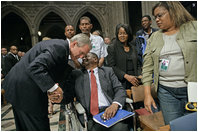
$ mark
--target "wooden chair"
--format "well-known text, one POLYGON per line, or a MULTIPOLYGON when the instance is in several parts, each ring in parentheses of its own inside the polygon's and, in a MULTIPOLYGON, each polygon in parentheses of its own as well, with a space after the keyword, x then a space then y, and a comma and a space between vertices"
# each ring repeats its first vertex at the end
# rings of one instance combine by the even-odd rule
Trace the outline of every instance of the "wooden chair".
MULTIPOLYGON (((161 127, 165 126, 164 121, 162 114, 162 112, 157 112, 153 114, 149 113, 145 108, 141 108, 143 109, 138 109, 133 111, 136 113, 135 119, 136 117, 136 121, 140 121, 140 125, 143 130, 146 131, 151 131, 160 130, 160 126, 161 127)), ((131 95, 132 95, 131 97, 133 101, 133 103, 142 102, 144 101, 144 89, 143 85, 139 85, 138 87, 132 86, 131 89, 131 95)), ((153 97, 153 98, 157 98, 157 95, 155 91, 154 85, 153 83, 151 89, 151 93, 153 97)), ((128 93, 127 96, 129 93, 128 91, 128 93)), ((161 130, 162 129, 164 128, 161 128, 161 130)), ((168 130, 167 128, 166 130, 168 130)))
POLYGON ((141 126, 143 129, 143 131, 158 131, 161 129, 159 128, 165 126, 164 119, 161 111, 159 112, 157 112, 153 114, 145 115, 140 115, 139 117, 141 125, 141 126))

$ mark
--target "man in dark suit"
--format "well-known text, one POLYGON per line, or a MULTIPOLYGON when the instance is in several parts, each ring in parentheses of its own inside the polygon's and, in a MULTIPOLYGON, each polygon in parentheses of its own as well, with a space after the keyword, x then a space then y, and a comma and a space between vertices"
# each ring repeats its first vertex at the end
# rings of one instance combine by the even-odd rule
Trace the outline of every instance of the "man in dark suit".
POLYGON ((4 70, 5 66, 5 58, 7 55, 7 48, 2 47, 1 50, 1 78, 4 78, 4 75, 2 74, 4 70))
POLYGON ((6 57, 5 56, 4 63, 4 67, 2 73, 4 78, 6 76, 11 69, 19 60, 17 53, 18 53, 18 48, 17 47, 13 45, 13 46, 10 47, 10 51, 6 57))
POLYGON ((1 86, 5 89, 5 96, 8 102, 12 104, 15 121, 17 132, 18 130, 45 131, 49 131, 50 129, 48 115, 48 96, 52 101, 56 103, 60 103, 63 97, 62 88, 57 85, 62 79, 64 75, 64 71, 68 66, 68 57, 70 53, 72 60, 84 57, 88 53, 91 48, 90 40, 86 35, 82 34, 78 34, 71 39, 70 47, 66 41, 62 40, 55 39, 43 41, 38 43, 31 49, 26 53, 22 60, 19 61, 11 70, 6 77, 1 86))
MULTIPOLYGON (((123 122, 120 122, 109 128, 107 128, 93 121, 92 116, 100 112, 105 111, 104 113, 104 117, 105 119, 109 119, 113 117, 116 113, 118 109, 122 109, 125 103, 126 97, 126 93, 120 82, 119 82, 112 69, 113 68, 107 67, 98 67, 98 62, 99 62, 98 58, 96 54, 90 52, 83 58, 83 62, 82 64, 85 68, 85 69, 73 71, 72 75, 76 78, 75 83, 75 92, 77 100, 79 101, 86 110, 86 112, 88 116, 88 130, 99 131, 123 131, 121 130, 127 131, 128 129, 128 125, 123 122), (92 112, 92 93, 92 77, 94 72, 94 75, 96 80, 97 88, 97 92, 93 92, 95 93, 99 92, 94 96, 98 96, 97 101, 98 104, 96 109, 100 110, 95 113, 92 112), (93 73, 91 73, 89 72, 93 70, 93 73)), ((81 122, 82 124, 83 122, 83 117, 80 116, 79 118, 81 122)))
MULTIPOLYGON (((65 30, 66 42, 67 40, 70 45, 70 40, 76 33, 73 25, 68 25, 65 27, 65 30)), ((70 55, 69 57, 69 61, 68 62, 71 66, 75 68, 75 65, 73 61, 72 62, 70 55)))

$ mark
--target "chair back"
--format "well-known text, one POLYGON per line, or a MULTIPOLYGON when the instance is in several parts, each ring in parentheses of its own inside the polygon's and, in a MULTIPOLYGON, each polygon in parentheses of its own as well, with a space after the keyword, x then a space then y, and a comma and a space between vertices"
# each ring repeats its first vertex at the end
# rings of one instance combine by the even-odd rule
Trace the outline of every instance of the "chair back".
POLYGON ((197 131, 197 112, 193 112, 193 113, 188 114, 184 116, 178 118, 174 120, 170 121, 170 125, 171 131, 197 131))
MULTIPOLYGON (((136 102, 134 103, 144 101, 144 86, 142 85, 138 85, 140 86, 135 87, 137 86, 132 86, 131 89, 133 102, 136 102)), ((151 87, 151 93, 153 97, 153 98, 157 98, 157 93, 155 91, 154 84, 152 84, 151 87)))

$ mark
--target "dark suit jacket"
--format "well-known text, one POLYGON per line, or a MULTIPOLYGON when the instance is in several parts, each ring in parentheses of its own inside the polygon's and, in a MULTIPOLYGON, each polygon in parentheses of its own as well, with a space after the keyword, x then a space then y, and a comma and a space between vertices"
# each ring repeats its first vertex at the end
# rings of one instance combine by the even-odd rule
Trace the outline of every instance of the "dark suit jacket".
MULTIPOLYGON (((126 93, 120 82, 118 80, 111 67, 103 67, 102 68, 98 68, 98 73, 102 91, 109 102, 111 105, 113 101, 119 102, 122 106, 124 106, 126 98, 126 93)), ((91 92, 89 76, 87 70, 74 70, 72 73, 72 75, 76 78, 75 83, 75 92, 77 100, 79 101, 86 110, 89 118, 90 116, 90 102, 91 92)), ((80 117, 81 123, 83 122, 82 119, 82 117, 80 117)))
MULTIPOLYGON (((141 36, 144 34, 145 34, 143 29, 141 29, 136 32, 136 37, 141 36)), ((158 30, 159 29, 153 28, 152 29, 152 33, 158 30)), ((152 35, 151 33, 149 37, 152 35)))
POLYGON ((1 74, 5 75, 4 71, 5 73, 5 57, 8 55, 6 55, 4 58, 2 54, 1 57, 1 74))
POLYGON ((2 86, 5 90, 5 95, 7 100, 15 107, 21 110, 30 114, 43 115, 48 115, 48 102, 47 91, 55 85, 55 83, 59 83, 62 79, 65 70, 67 66, 69 51, 69 47, 67 42, 63 40, 53 39, 55 40, 48 40, 37 43, 34 47, 28 51, 25 55, 11 70, 8 74, 3 82, 2 86))
POLYGON ((16 59, 12 54, 8 54, 4 59, 4 64, 3 71, 2 72, 5 77, 11 69, 19 60, 16 59))
MULTIPOLYGON (((127 80, 123 78, 126 73, 127 69, 127 59, 125 55, 124 46, 123 44, 116 40, 115 41, 114 39, 113 44, 110 45, 107 50, 108 52, 107 61, 108 59, 108 65, 113 68, 114 71, 119 80, 123 83, 123 82, 127 80)), ((141 73, 141 69, 137 56, 137 51, 135 45, 136 44, 129 43, 130 50, 132 50, 132 52, 131 56, 133 64, 135 75, 136 76, 140 75, 141 73)))

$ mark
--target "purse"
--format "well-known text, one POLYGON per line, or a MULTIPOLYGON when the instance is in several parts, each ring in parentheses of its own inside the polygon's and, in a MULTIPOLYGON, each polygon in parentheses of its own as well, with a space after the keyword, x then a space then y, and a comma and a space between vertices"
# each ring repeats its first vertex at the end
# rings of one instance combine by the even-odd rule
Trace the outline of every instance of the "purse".
MULTIPOLYGON (((131 89, 133 102, 137 102, 144 101, 144 86, 142 85, 138 85, 140 86, 132 86, 131 89)), ((157 93, 155 92, 155 88, 153 83, 151 86, 151 93, 153 98, 157 98, 157 93)))

